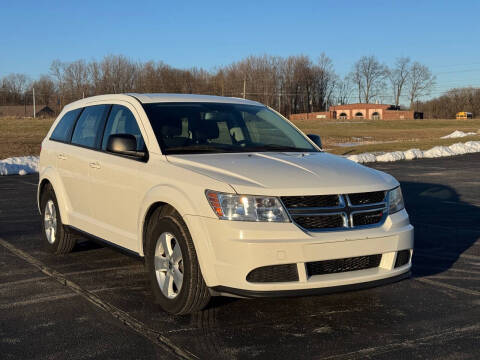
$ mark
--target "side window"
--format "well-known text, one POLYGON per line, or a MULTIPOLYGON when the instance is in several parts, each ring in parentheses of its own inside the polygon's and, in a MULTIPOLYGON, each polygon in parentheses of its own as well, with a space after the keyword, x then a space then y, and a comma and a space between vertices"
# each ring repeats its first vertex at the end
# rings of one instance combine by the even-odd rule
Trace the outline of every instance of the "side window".
POLYGON ((134 116, 130 110, 124 106, 120 105, 113 105, 112 109, 109 116, 103 137, 102 146, 102 150, 106 150, 109 137, 116 134, 129 134, 135 136, 137 143, 137 151, 143 151, 145 148, 145 144, 138 125, 136 120, 134 116))
POLYGON ((110 105, 96 105, 92 106, 86 107, 80 116, 75 127, 73 134, 71 143, 88 147, 95 148, 97 144, 97 139, 103 128, 105 114, 110 105))
POLYGON ((75 122, 78 116, 82 110, 82 108, 72 110, 66 113, 60 120, 54 130, 50 138, 52 140, 60 141, 65 142, 69 142, 75 122))

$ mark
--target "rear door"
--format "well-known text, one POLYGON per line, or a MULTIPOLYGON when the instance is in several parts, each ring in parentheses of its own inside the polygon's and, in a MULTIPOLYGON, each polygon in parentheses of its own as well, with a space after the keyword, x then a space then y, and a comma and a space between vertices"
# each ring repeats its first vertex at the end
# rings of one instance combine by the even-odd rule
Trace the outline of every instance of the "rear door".
POLYGON ((62 158, 58 162, 58 166, 66 194, 69 200, 71 225, 90 233, 90 227, 92 220, 90 186, 89 172, 95 165, 95 159, 94 154, 99 147, 100 137, 103 129, 105 118, 111 105, 94 105, 85 107, 77 121, 72 134, 70 145, 65 145, 62 154, 62 158))
POLYGON ((137 140, 137 151, 146 151, 144 138, 141 129, 141 123, 137 123, 135 115, 137 111, 130 105, 125 102, 124 106, 119 104, 113 105, 106 123, 101 146, 101 151, 95 153, 95 161, 99 166, 91 171, 91 195, 94 200, 94 205, 92 209, 92 214, 95 219, 95 232, 102 238, 138 253, 137 230, 137 221, 140 204, 144 195, 139 189, 139 178, 146 169, 147 163, 134 158, 107 152, 107 144, 109 136, 115 134, 132 134, 137 140))

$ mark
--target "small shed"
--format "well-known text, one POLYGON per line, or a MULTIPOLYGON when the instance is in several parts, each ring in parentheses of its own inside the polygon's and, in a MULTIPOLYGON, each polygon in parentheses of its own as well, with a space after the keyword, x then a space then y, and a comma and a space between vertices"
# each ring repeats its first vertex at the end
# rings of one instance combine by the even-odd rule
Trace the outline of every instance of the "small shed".
POLYGON ((46 106, 44 107, 36 113, 36 117, 53 117, 55 116, 55 112, 50 107, 46 106))

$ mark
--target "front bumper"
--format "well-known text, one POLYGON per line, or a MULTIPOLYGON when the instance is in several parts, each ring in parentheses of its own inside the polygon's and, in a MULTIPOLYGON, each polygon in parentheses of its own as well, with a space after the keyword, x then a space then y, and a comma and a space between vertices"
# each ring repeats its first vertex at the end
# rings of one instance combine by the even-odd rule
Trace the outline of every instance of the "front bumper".
POLYGON ((413 228, 410 224, 406 210, 388 216, 382 226, 368 229, 320 232, 307 232, 292 223, 261 223, 228 221, 198 216, 184 216, 196 247, 203 276, 208 286, 217 292, 246 296, 284 296, 289 294, 298 295, 311 292, 318 293, 336 291, 341 291, 355 284, 360 284, 373 286, 384 283, 388 278, 392 281, 408 276, 411 266, 411 260, 401 266, 395 267, 397 253, 402 250, 413 250, 413 228), (372 255, 381 254, 381 259, 378 267, 360 270, 319 275, 308 275, 306 264, 312 262, 372 255), (247 281, 247 273, 259 267, 281 264, 296 264, 298 272, 298 281, 255 283, 247 281))
POLYGON ((281 297, 309 296, 314 295, 324 295, 334 293, 364 289, 385 285, 411 277, 411 271, 407 271, 395 276, 377 280, 359 283, 355 283, 351 284, 328 287, 323 287, 310 289, 292 290, 268 291, 263 291, 236 289, 223 286, 217 286, 212 288, 213 292, 219 295, 240 297, 247 298, 281 297))

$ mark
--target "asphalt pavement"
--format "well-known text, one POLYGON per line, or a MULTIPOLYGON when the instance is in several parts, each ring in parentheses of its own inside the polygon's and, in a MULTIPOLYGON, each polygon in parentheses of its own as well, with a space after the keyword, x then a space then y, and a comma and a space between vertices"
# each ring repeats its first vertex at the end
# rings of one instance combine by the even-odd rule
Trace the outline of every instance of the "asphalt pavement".
POLYGON ((207 309, 197 314, 185 316, 169 316, 151 302, 142 262, 108 247, 85 241, 79 243, 71 254, 59 257, 47 253, 42 245, 39 216, 35 205, 37 175, 0 177, 0 358, 5 359, 78 359, 90 358, 115 359, 194 358, 204 359, 259 358, 288 359, 292 358, 339 359, 479 359, 480 352, 480 153, 440 159, 428 159, 375 164, 371 166, 393 175, 401 181, 407 208, 415 228, 415 249, 412 278, 382 287, 329 295, 282 299, 253 299, 215 298, 207 309))

